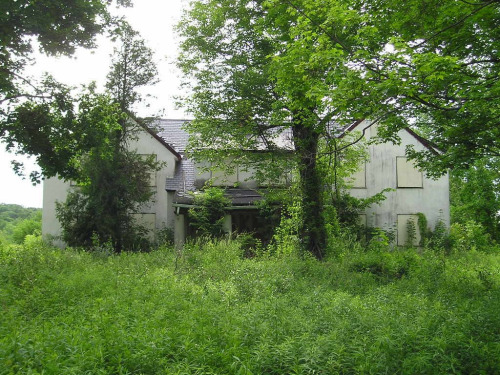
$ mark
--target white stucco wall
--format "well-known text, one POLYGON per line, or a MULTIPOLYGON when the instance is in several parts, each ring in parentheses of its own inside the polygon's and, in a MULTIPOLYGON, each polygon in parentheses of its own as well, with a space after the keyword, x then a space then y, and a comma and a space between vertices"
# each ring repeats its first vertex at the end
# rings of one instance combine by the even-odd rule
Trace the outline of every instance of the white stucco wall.
POLYGON ((171 201, 165 187, 166 179, 174 176, 176 157, 161 143, 150 134, 145 131, 139 131, 133 139, 129 140, 128 145, 128 149, 134 151, 139 154, 147 155, 154 154, 157 156, 157 161, 164 164, 162 168, 156 173, 156 186, 152 187, 155 191, 151 204, 142 213, 156 213, 155 224, 155 229, 161 229, 166 227, 173 228, 174 218, 174 212, 171 201))
POLYGON ((55 177, 44 180, 43 187, 43 198, 42 221, 42 235, 47 240, 53 240, 54 245, 62 247, 63 245, 62 241, 57 239, 61 234, 61 227, 56 216, 56 201, 65 202, 68 192, 71 188, 70 183, 68 183, 55 177))
MULTIPOLYGON (((366 198, 374 195, 386 188, 391 188, 395 190, 385 194, 387 198, 379 205, 374 205, 366 210, 366 220, 368 226, 397 230, 398 215, 410 215, 422 213, 426 216, 429 227, 433 228, 438 220, 442 220, 448 227, 450 223, 449 182, 448 174, 436 180, 428 179, 423 172, 421 187, 398 187, 398 170, 397 166, 399 163, 399 181, 410 181, 411 186, 418 185, 414 174, 409 171, 404 160, 406 145, 413 144, 416 150, 424 150, 425 146, 409 133, 403 130, 398 133, 402 142, 398 145, 390 143, 368 145, 369 160, 366 164, 365 187, 359 188, 352 188, 350 192, 352 196, 359 198, 366 198)), ((372 126, 365 134, 366 138, 376 137, 376 127, 372 126)), ((355 130, 361 130, 369 124, 363 121, 355 130)))
MULTIPOLYGON (((169 151, 166 147, 146 131, 140 130, 128 143, 128 148, 140 154, 147 155, 153 154, 157 155, 157 161, 164 163, 163 167, 157 172, 155 177, 151 179, 151 187, 154 191, 154 195, 150 203, 143 206, 136 218, 143 224, 152 226, 154 222, 155 229, 161 229, 167 227, 173 228, 174 222, 174 213, 172 205, 172 198, 165 189, 166 177, 173 177, 176 160, 175 155, 169 151)), ((64 202, 68 192, 72 188, 69 183, 56 178, 51 178, 44 181, 43 188, 42 234, 46 238, 51 238, 61 236, 61 227, 56 217, 56 201, 64 202)), ((62 242, 57 240, 53 242, 57 245, 62 246, 62 242)))

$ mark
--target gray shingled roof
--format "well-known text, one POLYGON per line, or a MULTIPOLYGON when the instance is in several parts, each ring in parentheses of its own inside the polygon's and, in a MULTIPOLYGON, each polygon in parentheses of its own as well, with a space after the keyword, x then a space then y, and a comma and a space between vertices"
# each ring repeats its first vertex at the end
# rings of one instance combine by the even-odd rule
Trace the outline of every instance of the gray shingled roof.
POLYGON ((181 154, 184 154, 188 142, 189 134, 183 129, 184 125, 190 120, 179 120, 165 119, 156 120, 152 125, 153 128, 159 130, 158 135, 171 145, 175 150, 181 154))
MULTIPOLYGON (((174 176, 166 179, 166 190, 171 191, 186 192, 195 190, 194 181, 195 183, 195 169, 194 162, 186 158, 185 152, 189 139, 189 135, 183 127, 191 120, 173 119, 158 119, 152 123, 152 128, 157 131, 157 135, 166 141, 176 151, 182 156, 182 160, 176 164, 174 176)), ((272 129, 269 134, 275 146, 285 149, 293 149, 293 143, 291 139, 291 129, 280 130, 272 129)), ((264 141, 261 138, 258 148, 263 150, 267 148, 264 141)))
POLYGON ((174 177, 166 179, 166 191, 191 191, 195 190, 194 184, 195 178, 194 164, 191 160, 183 158, 179 163, 176 163, 174 177))
POLYGON ((194 182, 195 178, 194 165, 193 161, 185 158, 185 150, 188 142, 189 134, 182 128, 189 120, 160 119, 156 121, 151 126, 158 131, 158 135, 167 142, 182 156, 182 160, 176 164, 175 168, 174 177, 166 179, 166 191, 190 191, 194 190, 194 182))

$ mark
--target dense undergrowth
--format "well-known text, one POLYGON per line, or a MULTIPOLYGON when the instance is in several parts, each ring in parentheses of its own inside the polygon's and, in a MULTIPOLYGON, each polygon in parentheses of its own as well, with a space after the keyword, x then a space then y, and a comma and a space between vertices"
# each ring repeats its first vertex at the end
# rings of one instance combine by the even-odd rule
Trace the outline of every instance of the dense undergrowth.
POLYGON ((116 256, 50 248, 35 238, 28 238, 24 246, 3 245, 0 255, 0 374, 332 374, 500 374, 500 255, 475 252, 464 252, 447 256, 429 252, 418 253, 414 250, 353 252, 321 262, 293 255, 244 257, 237 242, 200 241, 186 245, 182 252, 166 248, 147 253, 123 254, 116 256))

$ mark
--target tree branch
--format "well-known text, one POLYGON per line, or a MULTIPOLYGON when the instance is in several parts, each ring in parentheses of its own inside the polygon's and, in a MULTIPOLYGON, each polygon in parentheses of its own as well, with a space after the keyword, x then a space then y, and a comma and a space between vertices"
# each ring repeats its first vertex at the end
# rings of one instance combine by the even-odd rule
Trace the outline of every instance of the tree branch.
POLYGON ((429 41, 448 30, 457 26, 462 23, 467 19, 471 17, 477 13, 484 8, 496 2, 498 2, 498 0, 490 0, 463 18, 439 31, 435 33, 415 46, 413 48, 417 48, 425 44, 429 41))
POLYGON ((291 0, 282 0, 296 10, 299 13, 310 21, 317 27, 321 30, 332 40, 336 43, 340 45, 344 51, 349 52, 347 46, 334 35, 330 34, 325 28, 316 22, 301 9, 291 2, 291 0))

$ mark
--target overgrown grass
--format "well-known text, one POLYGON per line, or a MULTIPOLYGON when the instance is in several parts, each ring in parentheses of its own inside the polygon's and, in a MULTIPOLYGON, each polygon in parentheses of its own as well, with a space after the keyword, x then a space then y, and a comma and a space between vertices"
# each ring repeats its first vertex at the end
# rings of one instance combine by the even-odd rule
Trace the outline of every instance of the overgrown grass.
POLYGON ((164 249, 145 254, 126 254, 110 256, 50 248, 31 237, 24 246, 4 245, 0 254, 0 374, 55 374, 397 374, 500 374, 500 258, 499 254, 465 253, 447 256, 409 251, 356 253, 322 262, 293 255, 244 259, 236 242, 199 242, 186 245, 182 252, 164 249))

